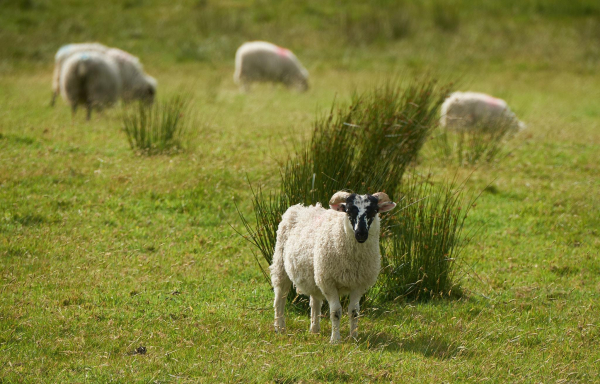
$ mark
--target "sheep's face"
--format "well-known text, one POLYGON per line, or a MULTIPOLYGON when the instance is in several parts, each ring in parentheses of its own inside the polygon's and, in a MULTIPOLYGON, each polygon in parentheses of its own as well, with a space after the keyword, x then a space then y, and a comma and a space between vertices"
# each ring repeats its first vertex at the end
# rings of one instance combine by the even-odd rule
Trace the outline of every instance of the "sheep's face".
POLYGON ((151 85, 147 85, 147 86, 140 88, 136 93, 136 98, 140 100, 149 105, 153 104, 155 96, 156 91, 155 87, 151 85))
POLYGON ((360 243, 367 241, 371 225, 377 217, 378 213, 386 212, 392 210, 397 204, 392 202, 384 192, 378 192, 373 195, 360 195, 343 191, 339 191, 333 195, 329 203, 331 209, 341 212, 345 212, 352 228, 353 228, 356 240, 360 243))
POLYGON ((297 84, 298 90, 301 92, 306 92, 309 88, 309 84, 307 79, 305 78, 303 78, 299 80, 297 84))
POLYGON ((371 195, 363 195, 351 194, 346 200, 346 204, 343 205, 345 211, 352 226, 356 240, 360 243, 364 243, 368 238, 370 226, 375 218, 376 218, 379 211, 378 203, 378 199, 371 195))

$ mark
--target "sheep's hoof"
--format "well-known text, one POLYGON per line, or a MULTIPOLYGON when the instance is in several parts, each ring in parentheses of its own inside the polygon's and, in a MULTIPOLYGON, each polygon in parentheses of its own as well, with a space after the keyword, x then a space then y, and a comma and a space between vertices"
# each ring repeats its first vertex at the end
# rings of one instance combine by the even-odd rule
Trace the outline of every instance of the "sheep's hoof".
POLYGON ((341 338, 339 336, 336 338, 335 338, 332 336, 330 340, 330 344, 335 345, 335 344, 339 344, 341 342, 341 338))
POLYGON ((320 332, 320 327, 311 327, 310 329, 310 333, 315 334, 319 334, 320 332))

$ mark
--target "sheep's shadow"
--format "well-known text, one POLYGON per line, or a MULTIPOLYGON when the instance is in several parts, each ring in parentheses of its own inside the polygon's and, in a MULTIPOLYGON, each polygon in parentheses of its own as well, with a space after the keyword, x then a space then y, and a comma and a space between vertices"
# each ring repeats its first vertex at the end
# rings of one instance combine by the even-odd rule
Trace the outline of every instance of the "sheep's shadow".
POLYGON ((449 359, 458 355, 465 355, 465 349, 461 346, 442 337, 422 332, 416 332, 415 334, 402 338, 397 337, 384 332, 379 332, 371 331, 363 334, 357 341, 358 347, 370 350, 380 350, 388 352, 410 352, 423 355, 425 357, 443 360, 449 359))

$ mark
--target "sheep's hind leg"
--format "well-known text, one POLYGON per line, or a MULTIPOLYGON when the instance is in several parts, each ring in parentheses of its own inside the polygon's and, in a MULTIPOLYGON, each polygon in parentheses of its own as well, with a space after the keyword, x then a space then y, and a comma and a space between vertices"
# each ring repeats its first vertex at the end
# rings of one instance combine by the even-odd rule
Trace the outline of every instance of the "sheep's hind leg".
POLYGON ((320 333, 320 321, 321 309, 323 301, 322 299, 318 299, 311 295, 310 298, 311 316, 311 320, 310 333, 320 333))
POLYGON ((87 104, 86 102, 87 112, 86 119, 89 121, 91 119, 92 107, 93 109, 92 103, 88 102, 87 104))
POLYGON ((363 292, 354 291, 350 293, 350 297, 348 309, 348 313, 350 326, 350 337, 355 338, 359 335, 357 331, 358 327, 359 309, 359 302, 363 292))
POLYGON ((276 333, 283 333, 285 330, 285 313, 284 315, 286 301, 292 284, 290 279, 286 276, 280 278, 279 284, 274 286, 275 300, 274 299, 275 319, 274 325, 276 333))
POLYGON ((330 341, 333 345, 339 342, 341 338, 340 335, 340 320, 342 312, 342 307, 340 303, 339 296, 337 289, 332 290, 327 292, 326 297, 329 305, 331 322, 332 326, 332 333, 330 341))

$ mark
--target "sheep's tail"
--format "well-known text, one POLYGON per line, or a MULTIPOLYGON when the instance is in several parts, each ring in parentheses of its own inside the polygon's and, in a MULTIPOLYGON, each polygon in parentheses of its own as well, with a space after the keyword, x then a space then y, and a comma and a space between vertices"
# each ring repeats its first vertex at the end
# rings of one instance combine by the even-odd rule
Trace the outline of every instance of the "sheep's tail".
POLYGON ((283 242, 277 241, 273 257, 272 262, 269 268, 271 277, 272 283, 275 286, 279 285, 279 281, 287 279, 287 274, 285 270, 283 256, 283 242))
POLYGON ((288 240, 290 231, 297 225, 297 213, 293 210, 288 210, 283 215, 278 227, 276 244, 272 261, 270 268, 272 282, 273 286, 287 285, 290 280, 285 269, 283 253, 288 240))
POLYGON ((77 74, 79 78, 85 78, 87 74, 88 70, 87 65, 87 58, 84 56, 83 55, 81 59, 78 63, 77 70, 77 74))
POLYGON ((87 84, 89 71, 89 66, 90 64, 89 59, 89 55, 83 54, 77 64, 76 72, 79 85, 78 89, 80 93, 79 96, 79 100, 82 101, 87 105, 90 103, 87 84))

